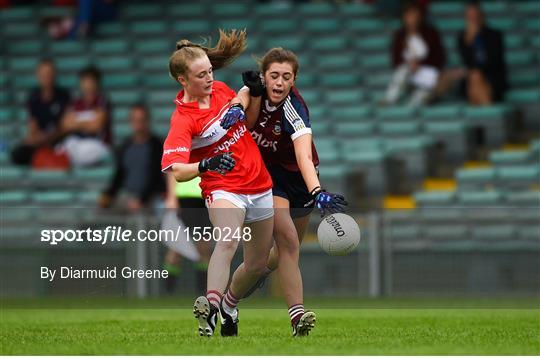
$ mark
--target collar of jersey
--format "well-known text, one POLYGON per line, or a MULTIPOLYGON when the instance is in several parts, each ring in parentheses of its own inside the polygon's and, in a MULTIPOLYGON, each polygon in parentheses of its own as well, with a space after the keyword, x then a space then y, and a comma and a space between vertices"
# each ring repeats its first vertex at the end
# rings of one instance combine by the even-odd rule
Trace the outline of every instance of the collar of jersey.
POLYGON ((175 103, 178 108, 186 108, 198 110, 208 110, 212 108, 212 103, 213 105, 214 98, 213 94, 215 90, 216 89, 212 88, 212 92, 210 106, 211 107, 203 109, 199 108, 199 105, 197 101, 189 102, 183 102, 182 100, 184 96, 184 90, 182 89, 177 95, 176 100, 175 98, 175 103))
POLYGON ((286 96, 284 100, 275 106, 270 105, 268 98, 265 98, 264 105, 265 103, 265 107, 268 112, 272 112, 276 111, 279 107, 281 107, 286 100, 291 96, 289 95, 286 96))

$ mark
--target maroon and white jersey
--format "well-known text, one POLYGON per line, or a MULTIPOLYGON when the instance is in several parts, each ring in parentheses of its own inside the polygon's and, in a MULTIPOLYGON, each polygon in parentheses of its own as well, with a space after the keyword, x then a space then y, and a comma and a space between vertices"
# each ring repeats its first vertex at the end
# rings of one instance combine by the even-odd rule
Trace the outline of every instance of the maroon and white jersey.
MULTIPOLYGON (((279 165, 290 171, 300 171, 296 159, 293 141, 303 135, 312 133, 309 118, 309 112, 303 99, 296 88, 294 86, 289 94, 282 103, 276 106, 272 106, 264 93, 261 100, 261 106, 258 119, 255 125, 251 130, 252 136, 258 146, 264 161, 267 166, 274 165, 279 165)), ((315 166, 319 165, 319 159, 314 145, 312 141, 312 159, 315 166)))
POLYGON ((212 91, 210 109, 200 109, 197 102, 187 103, 183 102, 184 92, 180 92, 175 101, 177 107, 172 114, 169 133, 165 141, 162 162, 162 170, 167 171, 174 163, 194 163, 221 153, 232 152, 236 162, 235 167, 229 172, 224 175, 211 171, 201 174, 201 187, 204 197, 209 196, 216 189, 238 194, 256 194, 272 188, 272 182, 255 144, 243 122, 238 122, 227 130, 223 129, 220 124, 220 120, 230 107, 230 101, 237 95, 224 82, 214 81, 212 91))

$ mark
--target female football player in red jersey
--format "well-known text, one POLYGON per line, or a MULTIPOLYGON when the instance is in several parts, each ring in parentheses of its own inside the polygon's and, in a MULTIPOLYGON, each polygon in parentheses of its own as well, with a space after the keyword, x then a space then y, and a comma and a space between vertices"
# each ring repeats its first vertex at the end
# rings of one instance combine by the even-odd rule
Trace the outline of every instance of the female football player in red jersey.
MULTIPOLYGON (((343 196, 327 192, 321 188, 317 169, 319 161, 312 139, 308 109, 298 90, 294 86, 299 66, 298 59, 293 52, 279 48, 273 48, 266 53, 259 62, 261 72, 250 71, 243 73, 244 83, 250 90, 251 100, 247 113, 247 123, 263 157, 273 181, 273 196, 275 212, 274 234, 277 250, 273 249, 269 259, 266 273, 253 288, 257 288, 271 271, 277 269, 288 307, 294 336, 307 335, 314 326, 316 317, 314 312, 304 310, 302 281, 299 265, 299 247, 309 221, 309 215, 315 206, 321 211, 321 215, 342 211, 347 203, 343 196)), ((223 124, 226 129, 235 124, 236 118, 231 118, 223 124)))
POLYGON ((224 83, 213 80, 213 71, 223 67, 230 63, 243 52, 246 46, 246 33, 233 30, 228 33, 221 31, 219 40, 215 47, 210 48, 184 40, 178 41, 176 51, 171 55, 169 63, 170 74, 182 87, 175 100, 176 108, 172 115, 169 132, 164 144, 162 171, 171 171, 177 181, 182 182, 190 180, 197 176, 201 177, 201 187, 213 226, 212 233, 216 244, 209 263, 206 295, 197 298, 194 304, 194 314, 198 321, 200 335, 210 336, 214 334, 218 312, 221 317, 221 336, 237 335, 238 311, 236 307, 238 302, 263 274, 272 244, 273 219, 272 192, 272 181, 255 143, 243 121, 250 98, 247 88, 237 94, 224 83), (238 245, 239 240, 243 241, 244 262, 233 274, 230 287, 226 290, 229 279, 231 261, 238 245), (236 120, 235 124, 226 129, 219 125, 222 120, 236 120))

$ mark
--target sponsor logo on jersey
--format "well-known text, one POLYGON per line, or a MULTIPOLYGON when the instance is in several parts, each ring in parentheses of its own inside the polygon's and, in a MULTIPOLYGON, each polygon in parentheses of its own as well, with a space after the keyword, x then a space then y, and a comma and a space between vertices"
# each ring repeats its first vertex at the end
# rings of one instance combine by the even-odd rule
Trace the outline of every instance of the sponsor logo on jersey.
POLYGON ((164 150, 164 155, 167 155, 173 153, 185 152, 189 152, 189 150, 188 148, 183 146, 178 146, 180 147, 169 149, 164 150))
POLYGON ((232 137, 229 139, 220 144, 214 149, 214 153, 218 153, 224 151, 228 151, 230 147, 240 140, 240 138, 244 135, 247 130, 248 129, 244 126, 246 125, 242 125, 239 127, 232 133, 232 137))
POLYGON ((265 138, 264 139, 262 134, 254 131, 251 132, 253 138, 258 146, 262 148, 271 148, 273 152, 277 152, 277 141, 272 140, 272 141, 265 138))

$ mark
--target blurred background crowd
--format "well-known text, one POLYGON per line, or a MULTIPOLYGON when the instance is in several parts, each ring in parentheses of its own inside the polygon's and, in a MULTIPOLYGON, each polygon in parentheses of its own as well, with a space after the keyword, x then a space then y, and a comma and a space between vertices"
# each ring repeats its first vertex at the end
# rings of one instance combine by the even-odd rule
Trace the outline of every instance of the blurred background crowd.
MULTIPOLYGON (((168 75, 168 57, 181 37, 200 42, 205 35, 215 40, 218 29, 248 29, 248 50, 233 65, 216 73, 216 78, 239 90, 242 71, 256 68, 254 57, 275 46, 290 48, 300 56, 300 70, 296 84, 308 105, 316 144, 321 160, 320 176, 327 189, 345 193, 357 214, 383 209, 418 213, 421 208, 448 208, 439 218, 451 217, 450 210, 462 207, 539 209, 540 199, 540 1, 411 1, 381 0, 349 1, 244 1, 222 2, 79 0, 0 0, 1 59, 0 64, 0 128, 1 204, 3 208, 97 208, 122 207, 132 213, 159 205, 177 208, 170 186, 159 170, 162 147, 178 86, 168 75)), ((538 250, 539 218, 529 213, 525 224, 492 220, 479 228, 462 220, 430 223, 393 220, 387 237, 422 239, 442 238, 470 244, 470 239, 496 238, 514 243, 506 249, 538 250)), ((16 239, 29 236, 32 228, 20 226, 29 214, 3 211, 3 236, 16 239)), ((64 216, 65 226, 80 219, 76 214, 64 216)))

